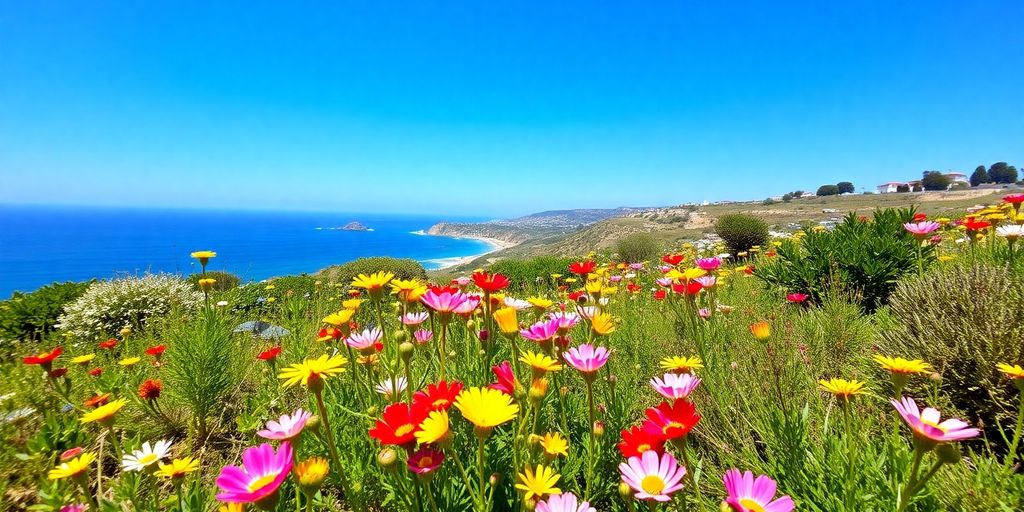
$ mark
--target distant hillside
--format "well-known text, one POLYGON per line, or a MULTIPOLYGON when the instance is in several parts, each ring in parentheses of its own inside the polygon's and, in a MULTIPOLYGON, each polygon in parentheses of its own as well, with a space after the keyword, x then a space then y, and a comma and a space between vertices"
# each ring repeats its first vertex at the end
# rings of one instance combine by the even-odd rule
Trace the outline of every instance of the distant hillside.
POLYGON ((649 209, 620 207, 612 209, 593 209, 555 210, 536 213, 512 219, 502 219, 479 223, 455 223, 443 222, 435 224, 427 230, 427 234, 451 236, 491 238, 517 244, 530 240, 568 233, 582 227, 607 219, 645 211, 649 209))

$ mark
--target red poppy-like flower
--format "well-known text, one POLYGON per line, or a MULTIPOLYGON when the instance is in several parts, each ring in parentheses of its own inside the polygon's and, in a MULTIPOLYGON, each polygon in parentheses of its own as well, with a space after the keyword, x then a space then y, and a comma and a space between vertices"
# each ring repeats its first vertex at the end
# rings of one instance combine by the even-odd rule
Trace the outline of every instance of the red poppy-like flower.
POLYGON ((771 249, 766 252, 765 251, 765 256, 770 257, 774 257, 778 254, 777 253, 774 249, 771 249))
POLYGON ((661 289, 654 291, 653 298, 656 300, 664 300, 666 297, 666 291, 662 289, 661 289))
POLYGON ((145 351, 146 354, 158 358, 166 351, 166 346, 161 344, 156 346, 150 347, 145 351))
POLYGON ((693 296, 700 292, 703 288, 700 282, 695 281, 691 281, 687 283, 677 283, 672 285, 672 288, 675 293, 682 294, 689 296, 693 296))
POLYGON ((745 274, 750 275, 752 275, 755 270, 755 266, 753 265, 747 265, 743 270, 745 274))
POLYGON ((260 353, 257 357, 262 360, 268 361, 272 361, 280 354, 281 350, 281 346, 274 346, 260 353))
POLYGON ((640 457, 644 452, 652 450, 659 453, 663 452, 663 440, 648 433, 639 426, 634 426, 628 430, 624 429, 621 432, 621 442, 617 445, 624 458, 636 457, 640 457))
POLYGON ((634 283, 631 283, 627 285, 627 290, 631 293, 638 293, 642 290, 642 286, 639 285, 634 283))
POLYGON ((105 394, 96 395, 84 401, 85 407, 98 407, 108 402, 111 395, 110 393, 103 393, 105 394))
POLYGON ((508 361, 503 361, 501 364, 493 366, 492 370, 498 381, 488 387, 496 389, 510 396, 514 395, 516 380, 512 367, 508 361))
POLYGON ((382 419, 377 421, 374 427, 369 430, 369 435, 385 445, 411 445, 415 443, 415 434, 423 420, 427 417, 429 410, 423 407, 414 406, 410 408, 406 402, 400 402, 388 406, 384 411, 382 419))
POLYGON ((138 393, 139 397, 146 400, 156 400, 161 394, 163 386, 161 381, 157 379, 147 379, 139 386, 138 393))
POLYGON ((107 349, 108 350, 113 348, 118 344, 118 340, 113 338, 99 343, 99 347, 103 349, 107 349))
POLYGON ((595 270, 597 265, 595 261, 589 260, 588 261, 578 262, 574 262, 569 265, 569 271, 572 273, 583 276, 587 275, 591 273, 595 270))
POLYGON ((450 408, 456 397, 463 390, 463 384, 458 381, 448 382, 444 380, 437 383, 429 385, 426 391, 417 391, 413 397, 413 405, 427 409, 431 411, 438 410, 446 410, 450 408))
POLYGON ((67 450, 61 453, 60 458, 61 461, 66 461, 74 458, 81 454, 84 450, 80 447, 75 447, 67 450))
POLYGON ((52 365, 52 363, 63 351, 62 347, 57 347, 50 351, 23 357, 23 363, 30 365, 40 365, 47 369, 52 365))
POLYGON ((348 291, 348 295, 351 297, 358 297, 361 293, 361 291, 357 289, 352 289, 348 291))
POLYGON ((920 213, 915 213, 912 218, 913 222, 919 222, 927 220, 927 215, 919 212, 920 213))
POLYGON ((981 220, 977 220, 972 215, 964 220, 961 223, 967 231, 976 231, 988 228, 992 225, 987 221, 981 220))
POLYGON ((318 332, 318 341, 322 341, 324 342, 329 341, 336 340, 340 339, 343 335, 342 331, 337 328, 321 328, 318 332))
POLYGON ((89 374, 92 376, 97 377, 101 375, 103 371, 103 369, 98 367, 90 370, 89 369, 89 374))
POLYGON ((695 407, 689 400, 679 400, 672 404, 663 402, 657 406, 646 410, 647 419, 642 427, 645 432, 657 438, 664 440, 671 440, 685 436, 699 421, 701 416, 696 413, 695 407))
POLYGON ((67 368, 58 368, 48 372, 49 377, 54 379, 59 378, 65 376, 68 370, 67 368))
POLYGON ((510 282, 508 278, 501 274, 490 274, 486 272, 477 272, 472 275, 472 278, 475 284, 482 290, 489 293, 497 292, 509 286, 510 282))
POLYGON ((663 262, 670 265, 675 266, 682 262, 684 260, 685 256, 681 254, 667 254, 661 258, 663 262))
POLYGON ((581 300, 585 300, 586 296, 585 295, 585 291, 581 290, 577 290, 568 294, 568 299, 575 302, 580 302, 581 300))
POLYGON ((1003 197, 1003 201, 1012 205, 1015 207, 1020 207, 1021 204, 1024 203, 1024 194, 1011 194, 1003 197))
POLYGON ((799 304, 804 302, 810 297, 806 294, 800 293, 790 293, 786 295, 787 302, 799 304))

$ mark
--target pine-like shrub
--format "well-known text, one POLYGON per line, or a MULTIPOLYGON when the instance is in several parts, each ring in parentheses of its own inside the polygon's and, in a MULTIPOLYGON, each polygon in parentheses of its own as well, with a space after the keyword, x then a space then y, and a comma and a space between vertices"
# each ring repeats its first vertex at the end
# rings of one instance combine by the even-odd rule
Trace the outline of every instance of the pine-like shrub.
POLYGON ((317 278, 327 281, 347 285, 354 278, 360 274, 369 274, 380 271, 386 271, 394 273, 397 279, 417 279, 426 280, 426 272, 420 263, 412 259, 406 258, 378 257, 369 257, 357 259, 340 265, 331 266, 321 270, 316 274, 317 278))
POLYGON ((616 252, 620 261, 633 263, 638 262, 642 262, 650 260, 658 255, 660 250, 660 244, 650 233, 637 233, 631 234, 617 241, 616 246, 616 252))
POLYGON ((751 247, 765 244, 769 236, 768 225, 763 221, 753 216, 742 214, 728 214, 719 218, 715 225, 715 233, 722 239, 733 254, 748 251, 751 247))
POLYGON ((58 327, 80 340, 93 340, 115 334, 124 327, 141 328, 150 317, 165 315, 176 309, 188 311, 196 308, 203 301, 203 295, 184 279, 171 274, 148 274, 141 276, 132 276, 97 282, 89 286, 83 295, 65 307, 64 313, 58 318, 58 327))

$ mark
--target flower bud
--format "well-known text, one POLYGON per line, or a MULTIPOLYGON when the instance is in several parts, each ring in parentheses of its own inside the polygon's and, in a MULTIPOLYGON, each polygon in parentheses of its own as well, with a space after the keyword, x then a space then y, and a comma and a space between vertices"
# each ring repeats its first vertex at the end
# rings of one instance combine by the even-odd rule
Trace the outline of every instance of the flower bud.
POLYGON ((378 412, 378 410, 377 406, 370 405, 366 410, 366 414, 370 416, 377 416, 378 412))
POLYGON ((479 331, 478 336, 481 342, 485 342, 489 340, 490 334, 488 330, 484 329, 479 331))
POLYGON ((942 443, 936 448, 936 453, 940 461, 946 464, 954 464, 960 462, 962 457, 958 446, 952 443, 942 443))
POLYGON ((409 363, 414 355, 415 347, 412 343, 405 341, 400 344, 399 349, 400 355, 402 359, 405 363, 409 363))
POLYGON ((634 495, 632 490, 630 486, 624 482, 620 482, 618 486, 618 492, 621 497, 625 500, 629 501, 633 499, 634 495))
POLYGON ((392 448, 384 448, 378 453, 377 460, 378 464, 384 469, 389 471, 395 468, 398 458, 397 453, 392 448))
POLYGON ((942 377, 939 373, 935 372, 934 372, 929 375, 929 380, 936 383, 941 383, 942 379, 942 377))
POLYGON ((403 329, 399 329, 394 332, 393 338, 396 342, 400 343, 404 342, 408 340, 408 333, 403 329))
POLYGON ((476 324, 475 320, 471 319, 466 321, 466 329, 469 331, 474 331, 476 328, 476 324))
POLYGON ((501 474, 496 472, 490 475, 489 479, 489 483, 491 487, 495 487, 496 486, 500 483, 501 479, 501 474))
POLYGON ((304 429, 309 429, 313 432, 318 433, 321 425, 321 421, 317 415, 312 415, 307 421, 304 429))
POLYGON ((605 425, 603 421, 596 421, 593 425, 593 434, 597 437, 602 437, 605 432, 605 425))

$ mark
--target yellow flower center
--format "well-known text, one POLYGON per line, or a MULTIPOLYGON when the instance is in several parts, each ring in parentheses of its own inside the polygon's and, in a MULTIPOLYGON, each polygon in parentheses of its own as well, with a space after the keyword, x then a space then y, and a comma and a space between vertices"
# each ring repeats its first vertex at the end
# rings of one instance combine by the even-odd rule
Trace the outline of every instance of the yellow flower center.
POLYGON ((746 510, 750 512, 765 512, 765 508, 761 504, 754 500, 750 498, 743 498, 739 500, 739 504, 746 510))
POLYGON ((656 495, 660 494, 666 487, 664 480, 659 475, 648 475, 642 480, 641 485, 642 490, 647 494, 656 495))
POLYGON ((934 422, 927 420, 923 418, 920 418, 920 421, 926 425, 933 427, 945 433, 946 429, 934 422))
POLYGON ((269 474, 261 477, 251 482, 248 486, 248 492, 254 492, 258 491, 273 482, 277 476, 276 474, 269 474))
POLYGON ((419 459, 418 466, 421 468, 425 468, 429 467, 433 465, 433 459, 429 456, 424 456, 419 459))
POLYGON ((667 435, 672 431, 678 429, 683 429, 684 425, 678 422, 673 421, 663 426, 663 433, 667 435))
POLYGON ((652 449, 652 446, 649 444, 641 444, 637 446, 637 452, 641 454, 652 449))
POLYGON ((157 460, 157 455, 154 453, 150 453, 138 458, 137 461, 140 465, 149 465, 157 460))
POLYGON ((416 428, 410 424, 405 424, 395 429, 395 437, 402 437, 407 435, 412 432, 416 428))
POLYGON ((431 403, 434 408, 443 408, 449 406, 450 402, 448 399, 444 398, 440 398, 431 403))

